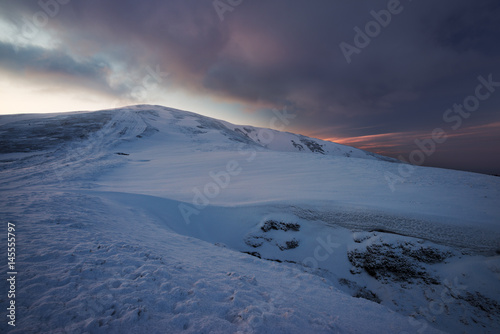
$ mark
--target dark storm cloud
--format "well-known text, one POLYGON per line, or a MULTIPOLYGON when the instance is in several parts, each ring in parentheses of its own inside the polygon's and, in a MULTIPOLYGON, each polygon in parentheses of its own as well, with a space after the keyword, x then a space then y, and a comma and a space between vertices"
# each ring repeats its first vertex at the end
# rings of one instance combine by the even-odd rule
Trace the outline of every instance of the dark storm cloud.
MULTIPOLYGON (((486 76, 491 73, 496 81, 500 81, 500 3, 495 0, 472 1, 466 0, 421 1, 398 0, 356 1, 245 0, 224 14, 222 22, 212 1, 179 0, 173 1, 73 1, 61 6, 54 0, 43 1, 54 14, 44 28, 60 41, 61 49, 84 58, 104 54, 109 61, 121 64, 127 72, 139 67, 159 65, 163 71, 169 71, 174 85, 196 92, 214 95, 249 105, 281 108, 286 104, 298 114, 298 127, 304 132, 324 137, 350 137, 393 133, 430 131, 442 125, 444 111, 473 93, 479 75, 486 76), (397 4, 398 14, 392 14, 390 22, 367 45, 351 55, 349 64, 339 45, 343 42, 355 45, 355 26, 364 31, 367 23, 375 20, 370 11, 379 12, 397 4)), ((13 1, 2 4, 10 20, 17 23, 21 32, 23 24, 44 9, 35 1, 13 1)), ((498 107, 500 96, 494 95, 467 121, 469 127, 498 121, 498 107)), ((75 74, 99 76, 99 68, 79 68, 59 54, 64 69, 74 68, 75 74)), ((57 71, 56 65, 44 64, 47 71, 57 71)))
POLYGON ((15 75, 18 74, 25 76, 29 76, 36 77, 46 82, 62 84, 67 85, 84 87, 117 96, 118 95, 126 94, 127 90, 124 86, 119 84, 112 87, 109 83, 110 65, 106 63, 103 59, 94 58, 90 58, 83 60, 77 60, 66 53, 56 50, 46 49, 41 47, 31 46, 22 46, 22 47, 0 42, 0 68, 15 75))
POLYGON ((106 64, 101 61, 97 62, 78 62, 63 52, 45 49, 40 47, 15 47, 10 44, 0 42, 0 64, 5 68, 18 71, 23 70, 33 70, 41 72, 69 75, 77 77, 95 78, 93 79, 102 80, 104 71, 106 64))
MULTIPOLYGON (((353 54, 351 65, 347 63, 339 48, 341 42, 353 43, 355 26, 362 27, 373 18, 369 11, 387 9, 387 1, 367 2, 339 6, 338 2, 287 2, 275 1, 267 5, 257 2, 247 3, 236 9, 226 24, 234 31, 241 32, 242 43, 247 43, 247 48, 256 53, 254 62, 241 62, 246 55, 244 50, 219 59, 204 76, 204 87, 249 100, 264 99, 277 104, 292 101, 305 116, 302 125, 317 128, 318 124, 345 125, 336 129, 343 135, 361 135, 355 128, 374 127, 373 131, 388 132, 427 128, 430 122, 440 122, 442 113, 452 102, 459 102, 473 90, 478 75, 500 74, 498 60, 499 52, 498 45, 500 26, 496 18, 500 16, 499 5, 494 1, 475 3, 466 1, 418 2, 401 2, 402 12, 392 17, 391 23, 358 54, 353 54), (256 43, 254 36, 260 36, 260 43, 256 43), (270 46, 277 50, 269 51, 270 46), (273 60, 273 52, 277 54, 273 60)), ((488 122, 493 115, 494 109, 483 107, 480 111, 488 122)))

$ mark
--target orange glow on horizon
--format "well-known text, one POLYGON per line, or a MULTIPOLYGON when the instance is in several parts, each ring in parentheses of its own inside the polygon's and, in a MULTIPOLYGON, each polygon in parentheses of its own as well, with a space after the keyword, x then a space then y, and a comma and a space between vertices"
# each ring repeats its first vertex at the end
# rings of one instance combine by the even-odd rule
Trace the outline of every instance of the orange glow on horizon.
MULTIPOLYGON (((421 140, 431 138, 433 131, 421 132, 411 131, 409 132, 402 132, 386 133, 353 137, 329 137, 320 139, 344 145, 351 146, 361 149, 381 154, 388 154, 392 155, 403 152, 416 146, 415 140, 421 140)), ((486 138, 490 136, 496 136, 500 131, 500 121, 491 123, 466 127, 459 129, 455 131, 451 130, 446 131, 446 135, 449 140, 453 138, 466 138, 472 136, 480 136, 486 138)))

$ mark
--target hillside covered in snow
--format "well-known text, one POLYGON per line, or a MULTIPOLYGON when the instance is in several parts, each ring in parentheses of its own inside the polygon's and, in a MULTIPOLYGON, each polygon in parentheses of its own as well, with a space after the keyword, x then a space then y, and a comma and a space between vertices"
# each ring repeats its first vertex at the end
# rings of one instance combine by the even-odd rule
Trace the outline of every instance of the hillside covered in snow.
MULTIPOLYGON (((157 106, 141 105, 124 108, 89 112, 0 116, 0 183, 3 245, 7 245, 7 223, 15 224, 16 271, 15 326, 6 323, 9 283, 2 279, 0 302, 3 311, 2 332, 140 333, 498 333, 500 327, 500 177, 444 169, 409 166, 398 161, 358 149, 287 132, 233 124, 184 111, 157 106), (406 171, 394 184, 387 175, 402 175, 406 171)), ((0 265, 3 275, 9 272, 6 259, 0 265)))

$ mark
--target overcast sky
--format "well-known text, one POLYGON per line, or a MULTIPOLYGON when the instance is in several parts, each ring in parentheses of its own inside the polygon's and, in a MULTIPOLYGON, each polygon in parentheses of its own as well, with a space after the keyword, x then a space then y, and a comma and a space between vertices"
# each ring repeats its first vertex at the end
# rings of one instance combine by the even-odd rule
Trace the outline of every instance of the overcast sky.
POLYGON ((80 0, 0 1, 0 113, 51 112, 101 109, 141 103, 159 104, 200 113, 236 123, 269 126, 273 108, 297 115, 286 130, 350 145, 428 165, 500 174, 500 2, 496 0, 400 0, 381 1, 281 0, 198 0, 114 1, 80 0), (444 142, 434 142, 436 152, 426 152, 435 129, 442 129, 447 137, 444 142), (414 140, 426 142, 428 146, 418 147, 414 140))

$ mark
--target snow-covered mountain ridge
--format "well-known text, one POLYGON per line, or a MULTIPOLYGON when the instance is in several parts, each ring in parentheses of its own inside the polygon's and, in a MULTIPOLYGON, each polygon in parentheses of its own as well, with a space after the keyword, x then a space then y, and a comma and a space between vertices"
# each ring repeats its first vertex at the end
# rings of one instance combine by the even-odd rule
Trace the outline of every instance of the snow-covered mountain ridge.
POLYGON ((159 117, 164 121, 162 131, 170 133, 179 139, 182 135, 185 143, 196 143, 201 145, 227 143, 236 143, 241 146, 248 145, 260 149, 268 149, 273 151, 315 153, 326 155, 353 157, 397 162, 397 160, 347 146, 291 133, 257 127, 236 125, 223 121, 193 113, 159 106, 139 105, 131 107, 97 112, 88 112, 41 115, 21 115, 5 116, 0 125, 2 129, 0 133, 0 153, 24 152, 43 149, 72 140, 85 138, 91 133, 98 131, 109 121, 114 120, 111 128, 106 128, 109 137, 114 130, 114 135, 118 134, 121 139, 130 138, 132 132, 137 137, 148 136, 159 130, 152 125, 159 117), (23 136, 19 136, 19 131, 25 132, 23 136))
POLYGON ((338 144, 279 131, 235 125, 196 114, 158 106, 143 105, 111 110, 44 115, 0 116, 0 185, 3 219, 18 225, 18 326, 12 332, 181 332, 300 333, 405 332, 495 332, 500 329, 500 271, 499 178, 466 172, 419 167, 392 192, 384 176, 388 172, 396 173, 401 164, 390 159, 338 144))

